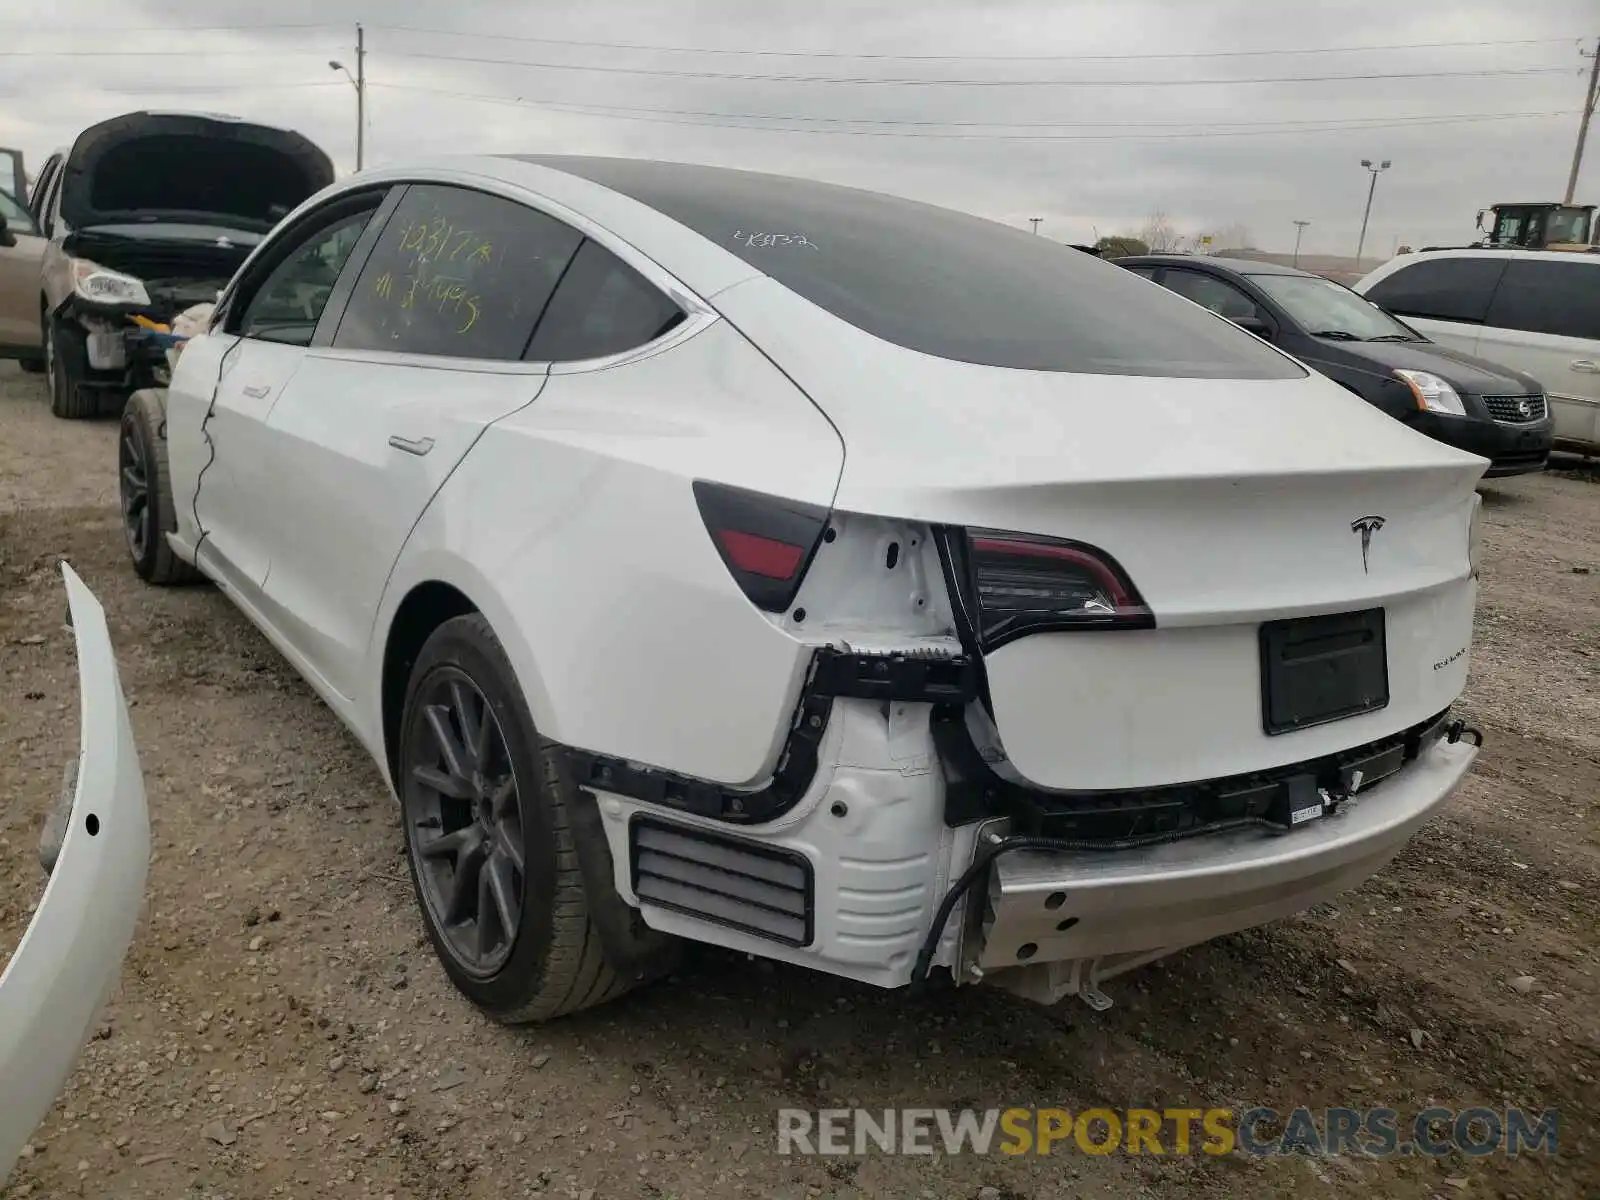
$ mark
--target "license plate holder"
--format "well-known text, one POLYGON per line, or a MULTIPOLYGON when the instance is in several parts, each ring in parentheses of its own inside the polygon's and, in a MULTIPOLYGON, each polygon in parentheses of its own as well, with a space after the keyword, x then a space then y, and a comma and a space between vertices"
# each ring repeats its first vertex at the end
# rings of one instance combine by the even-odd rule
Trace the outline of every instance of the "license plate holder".
POLYGON ((1374 608, 1352 612, 1268 622, 1260 626, 1260 645, 1263 729, 1270 737, 1386 708, 1389 701, 1384 609, 1374 608))

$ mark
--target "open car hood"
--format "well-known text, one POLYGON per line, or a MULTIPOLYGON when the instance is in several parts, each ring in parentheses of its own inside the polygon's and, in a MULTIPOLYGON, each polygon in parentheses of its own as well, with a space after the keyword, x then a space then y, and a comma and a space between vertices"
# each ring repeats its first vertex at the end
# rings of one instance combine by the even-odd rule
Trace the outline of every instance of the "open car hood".
POLYGON ((295 207, 334 180, 334 168, 325 152, 296 132, 214 115, 142 111, 111 118, 79 134, 66 159, 60 202, 60 217, 72 228, 152 220, 185 220, 264 232, 295 207))

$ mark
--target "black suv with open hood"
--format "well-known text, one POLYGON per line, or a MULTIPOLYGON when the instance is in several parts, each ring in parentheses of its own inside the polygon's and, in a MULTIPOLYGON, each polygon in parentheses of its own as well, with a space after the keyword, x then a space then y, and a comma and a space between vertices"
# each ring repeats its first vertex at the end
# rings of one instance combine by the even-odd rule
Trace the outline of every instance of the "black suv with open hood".
POLYGON ((267 232, 297 206, 333 181, 335 171, 326 153, 299 133, 222 116, 143 110, 113 118, 83 131, 69 149, 46 161, 29 202, 47 241, 39 284, 42 331, 55 411, 62 416, 86 416, 116 406, 131 389, 147 384, 139 375, 147 361, 134 344, 139 328, 132 318, 165 325, 186 308, 212 300, 267 232))
POLYGON ((1195 301, 1266 340, 1405 423, 1438 440, 1490 460, 1489 477, 1543 470, 1555 433, 1547 399, 1538 381, 1512 369, 1438 344, 1341 284, 1294 268, 1250 260, 1184 255, 1122 257, 1117 263, 1195 301))

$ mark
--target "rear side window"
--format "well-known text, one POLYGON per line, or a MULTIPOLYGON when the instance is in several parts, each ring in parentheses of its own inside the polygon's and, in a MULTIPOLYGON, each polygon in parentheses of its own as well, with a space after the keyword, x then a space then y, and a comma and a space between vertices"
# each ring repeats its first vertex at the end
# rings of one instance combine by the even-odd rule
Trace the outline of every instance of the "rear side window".
POLYGON ((594 241, 586 240, 576 253, 539 324, 525 357, 530 361, 551 362, 577 361, 619 354, 651 342, 685 319, 682 310, 633 269, 594 241))
POLYGON ((1461 257, 1425 260, 1400 269, 1382 279, 1365 293, 1368 299, 1397 315, 1478 324, 1485 321, 1492 296, 1506 266, 1505 259, 1461 257))
POLYGON ((727 250, 810 302, 879 339, 941 358, 1006 368, 1123 375, 1256 379, 1301 378, 1303 370, 1252 336, 1192 308, 1120 267, 1062 244, 980 218, 891 196, 828 184, 721 168, 631 160, 540 157, 530 160, 589 179, 649 206, 727 250))
POLYGON ((1489 310, 1486 324, 1493 327, 1600 341, 1600 263, 1512 260, 1506 264, 1504 275, 1489 310))
POLYGON ((583 235, 548 215, 503 198, 455 187, 419 183, 408 188, 363 268, 332 343, 335 348, 388 351, 470 359, 520 360, 544 308, 583 235))

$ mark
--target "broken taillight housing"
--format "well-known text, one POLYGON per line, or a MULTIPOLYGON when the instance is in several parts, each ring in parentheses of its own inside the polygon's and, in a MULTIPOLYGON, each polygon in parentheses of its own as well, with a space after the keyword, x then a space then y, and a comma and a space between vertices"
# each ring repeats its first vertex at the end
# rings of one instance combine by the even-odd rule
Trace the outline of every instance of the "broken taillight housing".
POLYGON ((1033 535, 969 528, 965 537, 965 570, 980 649, 990 651, 1028 633, 1085 629, 1146 629, 1154 627, 1154 616, 1122 568, 1106 552, 1082 543, 1033 535))
POLYGON ((826 508, 697 479, 692 486, 699 511, 718 553, 743 592, 757 607, 770 612, 783 612, 794 598, 827 527, 830 514, 826 508))

